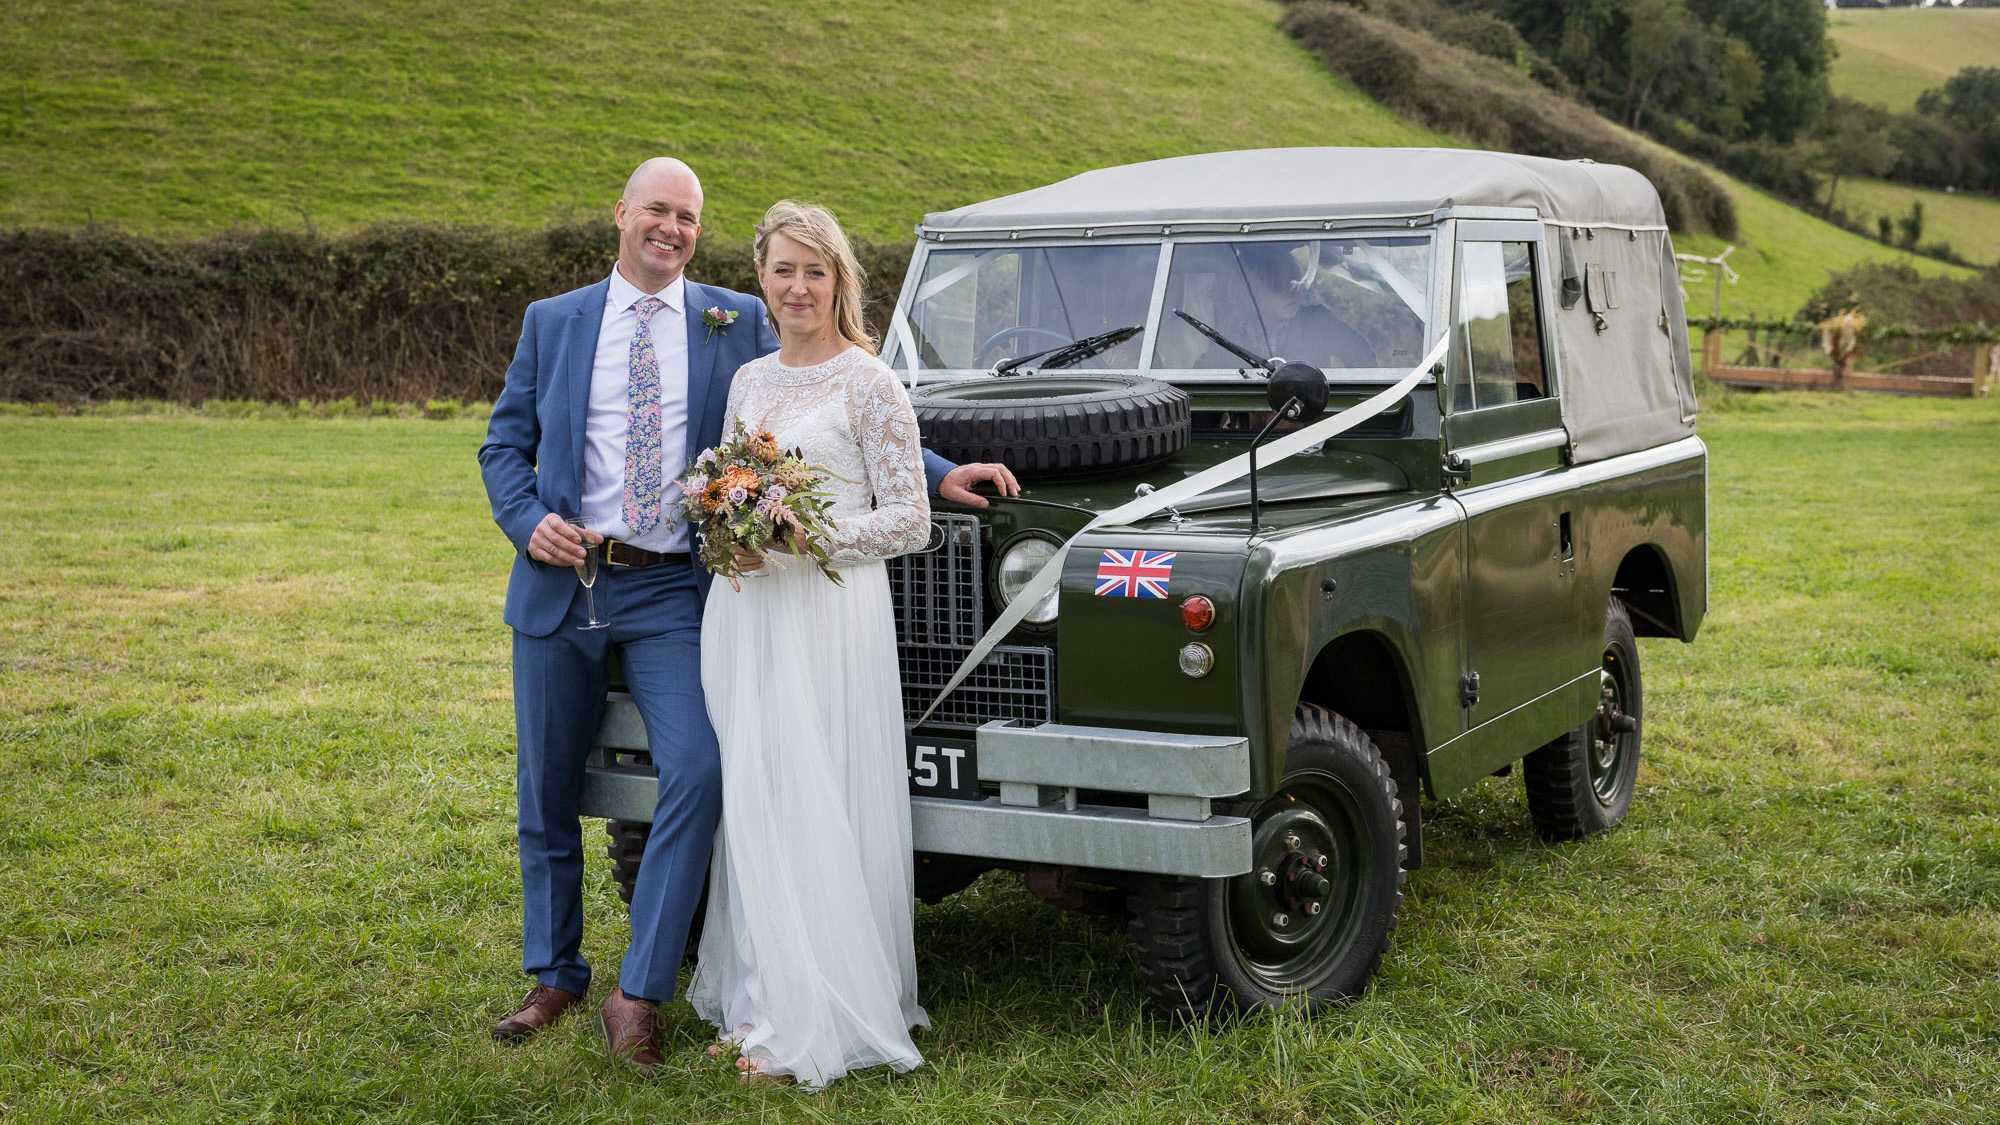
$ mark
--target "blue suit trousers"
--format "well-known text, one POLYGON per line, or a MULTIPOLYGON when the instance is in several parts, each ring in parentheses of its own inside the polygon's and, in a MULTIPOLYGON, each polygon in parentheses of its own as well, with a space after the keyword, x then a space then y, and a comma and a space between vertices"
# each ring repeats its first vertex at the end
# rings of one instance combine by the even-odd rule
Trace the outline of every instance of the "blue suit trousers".
POLYGON ((704 883, 721 805, 719 750, 707 714, 700 676, 699 633, 704 599, 692 566, 663 564, 644 568, 602 568, 595 589, 598 615, 610 628, 578 630, 587 617, 580 584, 561 626, 543 638, 513 633, 513 672, 517 733, 517 786, 519 851, 524 897, 524 969, 542 983, 582 996, 588 990, 592 972, 581 954, 583 847, 578 809, 586 762, 601 716, 607 685, 606 655, 616 645, 631 697, 641 713, 659 778, 652 832, 642 860, 630 910, 632 937, 620 970, 619 985, 628 996, 661 1002, 673 997, 692 915, 704 883))

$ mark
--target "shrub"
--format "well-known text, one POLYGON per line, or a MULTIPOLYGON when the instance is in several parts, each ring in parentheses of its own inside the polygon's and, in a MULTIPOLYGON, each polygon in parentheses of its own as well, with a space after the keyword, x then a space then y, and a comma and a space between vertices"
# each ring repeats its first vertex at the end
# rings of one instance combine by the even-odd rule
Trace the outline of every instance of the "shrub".
MULTIPOLYGON (((71 404, 135 397, 194 404, 216 399, 325 403, 344 399, 363 404, 490 401, 497 395, 528 303, 602 279, 616 256, 615 229, 601 219, 523 231, 440 224, 387 224, 336 237, 293 231, 236 231, 201 240, 171 241, 106 231, 0 230, 0 289, 11 296, 0 308, 0 399, 71 404)), ((749 248, 712 243, 699 249, 689 274, 698 281, 755 292, 749 248)), ((908 246, 861 247, 874 313, 883 314, 900 284, 908 246)))

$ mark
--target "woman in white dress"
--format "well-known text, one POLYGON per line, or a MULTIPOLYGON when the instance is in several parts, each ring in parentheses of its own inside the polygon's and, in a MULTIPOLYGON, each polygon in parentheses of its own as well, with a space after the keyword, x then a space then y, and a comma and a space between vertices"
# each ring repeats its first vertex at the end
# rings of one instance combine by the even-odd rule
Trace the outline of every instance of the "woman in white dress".
POLYGON ((900 686, 885 559, 924 547, 929 535, 929 510, 916 420, 900 382, 875 356, 860 316, 860 268, 844 235, 826 210, 783 201, 769 210, 756 238, 756 263, 782 349, 739 368, 729 396, 725 432, 738 419, 829 472, 832 562, 845 582, 838 587, 815 567, 776 556, 734 590, 724 581, 712 584, 703 623, 702 682, 722 753, 723 811, 712 861, 709 904, 688 1000, 739 1051, 745 1074, 787 1077, 817 1088, 855 1069, 884 1064, 904 1072, 923 1062, 909 1031, 929 1021, 916 999, 911 841, 900 686))

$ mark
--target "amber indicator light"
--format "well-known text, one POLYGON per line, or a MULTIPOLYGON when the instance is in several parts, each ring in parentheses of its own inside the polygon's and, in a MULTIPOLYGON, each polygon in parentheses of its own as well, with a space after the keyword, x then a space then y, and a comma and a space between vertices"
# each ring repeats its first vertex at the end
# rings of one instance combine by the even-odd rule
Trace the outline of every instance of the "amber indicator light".
POLYGON ((1185 599, 1180 607, 1182 619, 1187 628, 1197 631, 1206 629, 1213 622, 1214 610, 1212 602, 1204 596, 1194 595, 1185 599))

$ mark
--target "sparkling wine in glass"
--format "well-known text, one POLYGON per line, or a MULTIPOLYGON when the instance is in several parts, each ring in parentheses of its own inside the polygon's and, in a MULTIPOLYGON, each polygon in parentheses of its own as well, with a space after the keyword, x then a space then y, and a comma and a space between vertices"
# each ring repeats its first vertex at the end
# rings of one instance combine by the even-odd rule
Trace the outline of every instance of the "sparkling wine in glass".
MULTIPOLYGON (((601 559, 601 552, 597 545, 590 543, 590 535, 582 535, 586 558, 574 568, 585 591, 588 620, 577 628, 584 630, 590 630, 608 627, 609 621, 600 620, 595 609, 594 586, 598 576, 601 559)), ((565 521, 580 532, 586 532, 603 537, 595 529, 593 520, 584 518, 572 518, 565 521)))

